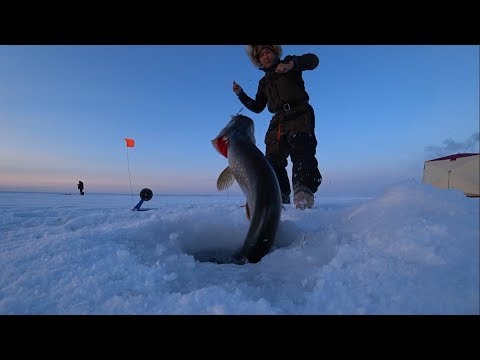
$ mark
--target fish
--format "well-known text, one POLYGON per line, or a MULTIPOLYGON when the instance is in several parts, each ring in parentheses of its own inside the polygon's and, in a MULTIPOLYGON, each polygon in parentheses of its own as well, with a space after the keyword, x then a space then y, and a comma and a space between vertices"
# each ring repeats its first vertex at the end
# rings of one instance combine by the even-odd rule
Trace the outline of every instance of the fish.
POLYGON ((233 255, 232 262, 238 264, 257 263, 268 253, 274 244, 280 222, 282 207, 281 191, 277 177, 272 167, 260 149, 256 146, 254 132, 254 123, 252 119, 244 115, 237 115, 231 117, 229 122, 212 141, 214 148, 228 160, 228 165, 220 174, 217 180, 217 190, 222 191, 232 186, 236 181, 246 198, 246 214, 250 224, 242 248, 233 255))

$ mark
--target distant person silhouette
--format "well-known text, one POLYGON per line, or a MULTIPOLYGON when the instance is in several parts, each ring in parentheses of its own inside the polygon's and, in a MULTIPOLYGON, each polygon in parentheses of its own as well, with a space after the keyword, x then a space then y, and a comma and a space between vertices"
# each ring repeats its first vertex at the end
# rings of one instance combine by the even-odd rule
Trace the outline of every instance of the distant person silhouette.
POLYGON ((80 192, 80 195, 84 195, 84 190, 83 192, 84 186, 84 185, 82 181, 79 181, 78 186, 77 186, 80 192))

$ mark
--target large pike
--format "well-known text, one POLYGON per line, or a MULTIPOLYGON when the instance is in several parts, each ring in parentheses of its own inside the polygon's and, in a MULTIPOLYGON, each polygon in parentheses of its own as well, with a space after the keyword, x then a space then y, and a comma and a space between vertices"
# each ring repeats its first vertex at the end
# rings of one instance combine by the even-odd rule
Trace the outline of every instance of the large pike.
POLYGON ((236 115, 231 120, 220 132, 216 138, 211 141, 217 151, 228 159, 228 165, 222 172, 217 181, 218 190, 228 189, 236 180, 246 198, 246 206, 247 216, 250 221, 250 225, 242 249, 234 257, 234 262, 240 264, 248 262, 255 263, 268 253, 274 243, 281 216, 282 205, 280 187, 275 173, 265 156, 256 146, 254 134, 254 123, 248 116, 236 115))

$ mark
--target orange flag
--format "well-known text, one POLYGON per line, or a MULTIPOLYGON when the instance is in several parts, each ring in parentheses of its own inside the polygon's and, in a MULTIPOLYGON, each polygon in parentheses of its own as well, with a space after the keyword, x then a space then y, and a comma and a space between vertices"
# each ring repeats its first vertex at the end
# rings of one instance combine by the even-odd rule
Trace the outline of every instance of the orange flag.
POLYGON ((134 139, 125 138, 127 148, 128 147, 134 147, 134 139))

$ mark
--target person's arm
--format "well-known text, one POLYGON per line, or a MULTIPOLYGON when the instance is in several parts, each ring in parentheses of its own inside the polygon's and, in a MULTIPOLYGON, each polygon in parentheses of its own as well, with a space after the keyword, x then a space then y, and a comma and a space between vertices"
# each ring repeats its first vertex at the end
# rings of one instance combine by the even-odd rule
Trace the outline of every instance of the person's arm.
POLYGON ((261 113, 265 108, 267 104, 267 100, 261 88, 262 86, 260 82, 255 100, 249 97, 239 85, 234 82, 234 91, 237 95, 240 101, 246 108, 255 113, 261 113))
POLYGON ((317 55, 310 53, 309 53, 302 55, 298 56, 294 56, 288 55, 290 56, 285 57, 284 61, 288 63, 291 62, 295 65, 291 71, 297 71, 314 70, 319 64, 319 59, 317 55))

